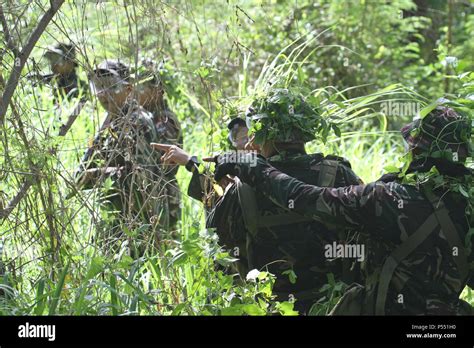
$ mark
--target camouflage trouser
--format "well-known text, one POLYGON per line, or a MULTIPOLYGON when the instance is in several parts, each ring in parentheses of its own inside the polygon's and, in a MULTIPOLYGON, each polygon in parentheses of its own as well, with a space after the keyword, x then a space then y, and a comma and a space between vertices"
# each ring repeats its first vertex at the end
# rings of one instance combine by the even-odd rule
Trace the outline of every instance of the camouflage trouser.
POLYGON ((169 225, 170 229, 175 230, 180 219, 181 213, 181 193, 177 181, 175 177, 171 178, 167 185, 167 190, 169 214, 169 225))

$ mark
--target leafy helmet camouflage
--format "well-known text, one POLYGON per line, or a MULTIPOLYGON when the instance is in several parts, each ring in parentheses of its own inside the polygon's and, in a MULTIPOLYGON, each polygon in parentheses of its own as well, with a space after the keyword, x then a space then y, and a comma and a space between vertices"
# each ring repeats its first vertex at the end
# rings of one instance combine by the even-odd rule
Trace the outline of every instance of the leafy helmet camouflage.
POLYGON ((318 109, 314 107, 298 92, 287 89, 279 88, 275 88, 263 96, 255 98, 246 113, 246 122, 251 134, 254 134, 256 143, 261 144, 268 140, 285 143, 305 143, 314 140, 323 122, 318 109))
POLYGON ((416 118, 410 123, 404 126, 401 130, 402 135, 411 150, 415 150, 416 155, 434 158, 442 158, 454 162, 465 162, 467 158, 472 156, 472 146, 471 142, 472 122, 469 117, 466 116, 446 105, 438 105, 425 116, 416 118))

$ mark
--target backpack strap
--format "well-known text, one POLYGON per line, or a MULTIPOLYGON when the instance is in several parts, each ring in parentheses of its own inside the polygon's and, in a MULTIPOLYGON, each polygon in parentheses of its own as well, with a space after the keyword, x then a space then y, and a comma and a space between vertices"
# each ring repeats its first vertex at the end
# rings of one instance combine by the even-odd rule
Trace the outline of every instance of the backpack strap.
POLYGON ((260 216, 259 217, 255 192, 252 187, 247 184, 243 183, 237 178, 235 181, 237 189, 239 201, 243 214, 244 222, 247 230, 255 237, 259 228, 266 228, 275 226, 284 225, 307 221, 313 221, 313 219, 293 212, 287 212, 278 214, 274 214, 266 216, 260 216))
POLYGON ((375 309, 375 315, 384 315, 386 299, 390 282, 392 280, 393 274, 398 264, 410 254, 435 230, 437 226, 441 226, 441 228, 446 237, 451 248, 457 245, 459 252, 458 257, 453 258, 456 264, 462 280, 467 278, 467 261, 463 244, 460 241, 459 236, 454 225, 442 200, 425 187, 421 187, 433 207, 433 212, 418 229, 393 251, 385 261, 382 267, 379 280, 375 309))
POLYGON ((442 231, 446 238, 450 246, 452 252, 456 247, 458 254, 453 256, 453 259, 457 267, 461 280, 463 281, 467 280, 469 273, 468 261, 465 249, 465 245, 460 238, 457 230, 453 223, 452 219, 449 217, 449 213, 442 200, 438 197, 430 190, 425 190, 425 194, 434 207, 438 207, 435 211, 436 216, 442 231))
POLYGON ((385 306, 388 289, 391 280, 394 272, 399 263, 404 259, 420 245, 435 229, 438 225, 438 222, 433 212, 424 223, 410 236, 389 255, 383 264, 379 280, 376 302, 375 309, 375 315, 385 315, 385 306))
POLYGON ((244 223, 247 229, 254 237, 257 233, 258 227, 257 223, 258 217, 257 203, 256 199, 255 192, 252 187, 247 184, 242 182, 237 176, 234 179, 236 185, 238 196, 239 202, 242 210, 244 223))
POLYGON ((329 159, 325 158, 319 163, 320 171, 318 181, 318 186, 323 187, 334 187, 336 179, 337 172, 339 164, 338 160, 329 159))

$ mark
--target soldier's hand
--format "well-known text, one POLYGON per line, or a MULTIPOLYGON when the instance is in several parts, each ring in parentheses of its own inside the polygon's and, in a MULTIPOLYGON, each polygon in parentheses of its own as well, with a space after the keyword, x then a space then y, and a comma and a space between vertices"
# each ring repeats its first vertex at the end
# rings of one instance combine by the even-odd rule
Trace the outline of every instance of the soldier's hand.
POLYGON ((258 171, 262 170, 262 166, 266 165, 265 159, 256 155, 255 153, 247 153, 246 155, 237 157, 232 155, 232 153, 219 155, 215 171, 215 180, 218 182, 228 175, 239 177, 240 180, 250 185, 254 185, 258 171))
POLYGON ((154 143, 151 143, 152 148, 164 152, 161 158, 162 164, 173 164, 185 166, 188 162, 191 156, 178 146, 174 145, 154 143))
POLYGON ((219 187, 220 185, 222 189, 226 189, 227 186, 233 183, 234 183, 234 179, 228 175, 225 175, 219 182, 218 180, 219 187))

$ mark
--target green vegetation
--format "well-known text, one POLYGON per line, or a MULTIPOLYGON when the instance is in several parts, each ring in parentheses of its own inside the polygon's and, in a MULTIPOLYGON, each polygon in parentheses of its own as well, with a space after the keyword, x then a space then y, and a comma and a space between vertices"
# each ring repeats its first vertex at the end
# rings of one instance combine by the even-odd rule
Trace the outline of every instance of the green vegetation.
MULTIPOLYGON (((200 156, 215 154, 226 146, 226 122, 270 85, 297 86, 312 103, 320 106, 318 113, 327 124, 316 130, 321 135, 307 146, 308 151, 331 153, 349 158, 355 171, 366 183, 376 179, 386 171, 402 167, 404 150, 398 129, 413 117, 412 109, 422 109, 441 96, 456 99, 473 120, 474 72, 474 2, 448 0, 418 1, 414 0, 288 1, 206 1, 79 1, 65 2, 45 29, 25 65, 5 116, 0 114, 0 275, 0 315, 71 315, 263 315, 271 313, 294 315, 291 302, 272 302, 273 276, 263 271, 247 279, 234 279, 215 266, 232 264, 233 258, 219 246, 215 232, 205 229, 203 206, 185 195, 191 174, 180 168, 178 179, 183 196, 182 217, 175 238, 164 234, 159 250, 150 250, 136 261, 127 255, 127 243, 132 243, 140 231, 128 231, 128 240, 113 257, 104 254, 94 237, 102 222, 112 218, 101 210, 97 199, 102 190, 82 191, 69 198, 74 191, 73 174, 84 152, 105 118, 104 110, 95 98, 88 101, 65 136, 57 136, 60 129, 77 106, 78 99, 55 98, 50 88, 25 77, 29 74, 49 72, 43 49, 60 41, 72 42, 78 49, 79 77, 85 81, 92 67, 105 58, 118 58, 130 64, 138 74, 141 59, 165 60, 163 71, 168 104, 182 123, 185 150, 200 156), (12 212, 8 211, 11 200, 24 190, 12 212)), ((13 0, 1 5, 2 33, 6 39, 0 41, 0 92, 5 96, 11 71, 16 68, 15 48, 23 49, 51 2, 44 0, 13 0)), ((342 285, 329 278, 324 301, 315 305, 313 314, 323 315, 329 312, 341 294, 342 285)), ((466 288, 461 296, 474 305, 472 289, 466 288)), ((458 188, 474 198, 473 185, 458 188)))

